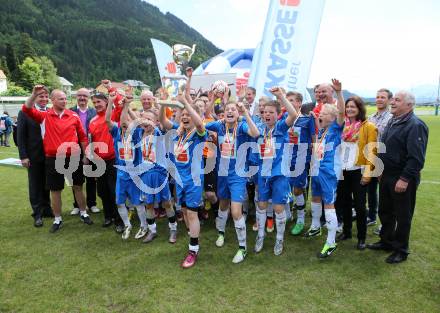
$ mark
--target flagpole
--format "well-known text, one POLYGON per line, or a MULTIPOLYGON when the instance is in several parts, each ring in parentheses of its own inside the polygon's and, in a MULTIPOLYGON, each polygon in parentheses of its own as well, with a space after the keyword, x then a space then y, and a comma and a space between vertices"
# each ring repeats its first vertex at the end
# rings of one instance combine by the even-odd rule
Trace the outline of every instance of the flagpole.
POLYGON ((440 74, 439 76, 438 89, 437 93, 437 97, 435 107, 435 116, 438 116, 439 112, 440 100, 440 74))

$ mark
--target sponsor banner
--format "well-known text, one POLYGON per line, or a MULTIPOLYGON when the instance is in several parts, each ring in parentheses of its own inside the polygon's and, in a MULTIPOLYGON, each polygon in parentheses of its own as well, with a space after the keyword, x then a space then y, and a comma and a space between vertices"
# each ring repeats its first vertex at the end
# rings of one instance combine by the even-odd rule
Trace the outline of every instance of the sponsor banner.
POLYGON ((179 68, 173 59, 173 53, 171 47, 165 43, 159 40, 151 38, 151 41, 155 55, 156 60, 158 69, 160 74, 161 80, 165 77, 181 76, 182 74, 179 68))
POLYGON ((271 0, 266 20, 263 38, 259 47, 254 55, 249 86, 255 87, 257 91, 257 99, 262 96, 266 96, 273 97, 268 90, 275 86, 279 86, 283 87, 287 90, 300 92, 307 98, 309 96, 306 89, 321 19, 324 6, 325 0, 271 0))

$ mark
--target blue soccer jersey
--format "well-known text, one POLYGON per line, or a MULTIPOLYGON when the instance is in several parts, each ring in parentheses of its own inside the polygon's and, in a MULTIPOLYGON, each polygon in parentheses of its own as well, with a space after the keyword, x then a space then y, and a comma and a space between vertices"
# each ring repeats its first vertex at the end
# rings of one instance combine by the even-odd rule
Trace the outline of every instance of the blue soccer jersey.
POLYGON ((143 185, 139 186, 141 190, 141 198, 144 203, 151 204, 170 200, 170 193, 168 181, 167 164, 165 145, 165 137, 161 131, 157 128, 155 128, 152 134, 144 136, 144 129, 138 128, 133 137, 136 144, 136 152, 140 160, 140 165, 141 177, 143 185))
POLYGON ((133 205, 137 205, 141 203, 141 196, 139 188, 136 185, 130 175, 139 177, 140 176, 138 164, 139 164, 139 158, 136 152, 136 146, 132 136, 136 137, 137 129, 132 130, 131 133, 120 128, 115 125, 114 124, 110 131, 114 141, 115 156, 116 156, 114 164, 124 168, 117 168, 116 188, 115 192, 116 194, 116 205, 124 204, 128 199, 133 205))
POLYGON ((315 134, 315 121, 313 117, 300 114, 292 127, 290 127, 286 135, 286 138, 290 149, 288 150, 291 155, 291 164, 290 168, 291 172, 289 176, 291 180, 291 184, 295 187, 301 188, 305 188, 307 182, 307 178, 309 165, 311 159, 312 141, 315 134))
POLYGON ((206 124, 205 126, 207 130, 215 132, 218 134, 217 156, 217 164, 219 176, 244 176, 238 174, 247 168, 247 164, 246 159, 247 153, 238 153, 241 145, 248 141, 248 126, 246 122, 242 121, 236 124, 235 127, 228 128, 224 121, 215 121, 206 124), (238 162, 238 168, 235 167, 238 162))
POLYGON ((339 125, 335 120, 328 128, 324 129, 320 129, 318 134, 318 138, 314 148, 312 159, 312 176, 316 176, 321 172, 328 174, 335 175, 339 177, 341 170, 342 164, 338 149, 341 143, 341 137, 344 125, 339 125))
POLYGON ((307 149, 301 148, 300 151, 300 156, 302 153, 306 153, 306 162, 310 162, 311 156, 311 146, 313 137, 315 134, 315 121, 313 116, 307 116, 301 114, 298 118, 293 126, 288 129, 287 136, 287 143, 293 146, 292 155, 292 166, 294 167, 295 163, 298 153, 299 145, 302 144, 307 147, 307 149))
POLYGON ((159 172, 166 173, 167 162, 166 158, 167 156, 165 142, 165 137, 161 131, 156 127, 151 135, 144 136, 144 129, 138 128, 133 135, 133 140, 135 144, 137 156, 142 166, 142 171, 155 171, 159 172))
POLYGON ((276 122, 275 126, 271 129, 268 129, 267 126, 260 130, 260 136, 257 141, 259 157, 259 175, 263 177, 283 176, 283 164, 284 155, 283 157, 284 146, 286 142, 286 134, 289 128, 285 119, 276 122))
MULTIPOLYGON (((184 183, 192 183, 192 177, 200 176, 203 182, 203 174, 202 170, 204 165, 202 156, 203 152, 204 143, 207 137, 207 133, 205 130, 204 134, 198 134, 195 128, 189 133, 185 132, 179 136, 174 136, 173 141, 174 145, 171 158, 174 163, 181 178, 184 183), (193 169, 199 172, 192 175, 192 169, 193 169), (192 164, 197 161, 199 164, 192 164), (194 153, 197 152, 197 155, 194 153)), ((177 130, 180 126, 173 122, 173 129, 177 130)))
MULTIPOLYGON (((203 183, 204 179, 203 170, 203 153, 204 143, 207 138, 207 134, 206 130, 203 134, 198 134, 196 129, 193 129, 193 131, 184 133, 173 138, 173 150, 170 157, 173 161, 182 182, 181 186, 176 178, 176 192, 178 203, 184 207, 192 209, 198 209, 202 204, 203 183), (194 183, 194 178, 199 179, 200 185, 194 183)), ((173 123, 173 129, 178 129, 180 125, 173 123)))
POLYGON ((312 175, 312 196, 320 196, 325 204, 333 204, 336 199, 336 193, 338 181, 341 174, 341 168, 342 164, 339 149, 341 142, 341 138, 343 127, 335 121, 326 129, 321 129, 318 135, 318 139, 313 151, 312 160, 311 177, 312 175))
POLYGON ((126 169, 124 170, 118 168, 117 173, 117 177, 121 179, 127 180, 131 179, 130 176, 129 171, 135 172, 136 167, 140 162, 139 157, 136 152, 136 145, 133 139, 133 136, 136 137, 137 128, 131 131, 125 131, 119 127, 114 124, 110 131, 114 141, 115 159, 115 165, 123 166, 126 169))

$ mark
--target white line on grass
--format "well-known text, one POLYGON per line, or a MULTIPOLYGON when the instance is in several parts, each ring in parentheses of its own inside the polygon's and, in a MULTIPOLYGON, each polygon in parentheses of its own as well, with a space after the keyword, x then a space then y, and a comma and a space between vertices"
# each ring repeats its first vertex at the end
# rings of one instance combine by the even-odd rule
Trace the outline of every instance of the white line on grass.
POLYGON ((422 183, 433 184, 440 185, 440 181, 436 181, 423 180, 421 181, 422 183))

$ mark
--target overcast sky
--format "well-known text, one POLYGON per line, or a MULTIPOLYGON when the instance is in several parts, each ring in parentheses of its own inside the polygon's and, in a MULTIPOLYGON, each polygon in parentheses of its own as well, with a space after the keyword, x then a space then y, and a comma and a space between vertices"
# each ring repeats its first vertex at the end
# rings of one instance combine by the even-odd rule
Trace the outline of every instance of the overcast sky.
MULTIPOLYGON (((387 87, 394 89, 405 88, 410 89, 416 86, 427 84, 437 85, 440 72, 440 0, 435 0, 327 0, 322 20, 309 81, 310 86, 320 82, 329 81, 331 77, 337 77, 343 81, 345 88, 363 95, 372 95, 378 88, 387 87)), ((221 49, 238 48, 254 48, 260 40, 270 0, 218 0, 214 1, 200 0, 146 0, 164 12, 170 12, 195 29, 221 49)))

